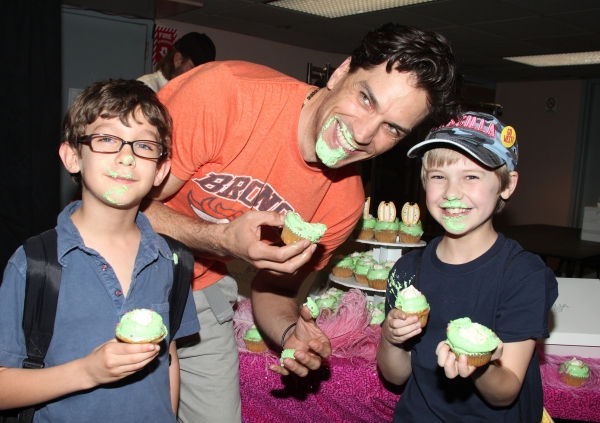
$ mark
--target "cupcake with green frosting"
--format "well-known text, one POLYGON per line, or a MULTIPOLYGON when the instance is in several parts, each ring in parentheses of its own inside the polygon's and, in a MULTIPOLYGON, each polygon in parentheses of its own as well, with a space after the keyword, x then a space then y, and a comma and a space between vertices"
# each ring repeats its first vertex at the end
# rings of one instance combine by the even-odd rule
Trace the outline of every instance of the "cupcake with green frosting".
POLYGON ((365 285, 368 285, 368 281, 367 274, 370 269, 375 263, 373 260, 367 259, 362 259, 357 262, 354 268, 354 276, 357 283, 365 285))
POLYGON ((297 213, 289 211, 286 215, 282 232, 281 237, 285 244, 289 245, 301 240, 305 239, 313 243, 318 243, 325 232, 327 228, 326 225, 319 223, 313 223, 305 222, 297 213))
POLYGON ((399 232, 400 242, 404 243, 408 243, 410 244, 419 242, 424 232, 422 228, 421 220, 416 223, 412 225, 408 225, 403 222, 399 222, 399 232))
POLYGON ((332 269, 332 274, 337 277, 346 278, 351 277, 353 274, 354 264, 355 262, 351 256, 339 256, 333 259, 334 265, 332 269))
POLYGON ((395 218, 395 220, 391 222, 383 221, 378 220, 374 228, 374 236, 378 242, 392 243, 396 242, 396 238, 398 234, 399 226, 399 220, 395 218))
POLYGON ((499 341, 498 337, 488 328, 480 324, 472 322, 470 318, 466 317, 453 320, 448 324, 447 331, 447 343, 458 360, 458 356, 463 355, 467 356, 467 364, 470 366, 480 367, 488 363, 492 357, 493 351, 497 348, 499 341))
POLYGON ((254 324, 251 328, 246 331, 243 337, 247 350, 251 352, 257 352, 255 353, 263 352, 267 350, 267 346, 260 333, 254 324))
POLYGON ((583 361, 573 357, 572 359, 564 362, 560 365, 559 372, 564 374, 563 379, 567 385, 576 387, 580 386, 588 379, 590 374, 589 370, 589 366, 583 361))
POLYGON ((165 338, 168 333, 167 329, 163 323, 162 317, 157 313, 148 309, 135 309, 124 314, 116 327, 115 332, 117 339, 123 342, 136 344, 143 343, 148 343, 157 344, 165 338))
POLYGON ((430 308, 425 296, 418 290, 411 285, 406 288, 399 291, 396 298, 395 307, 404 313, 408 316, 417 316, 422 327, 425 327, 428 321, 428 317, 430 308))
POLYGON ((385 313, 380 309, 376 307, 374 307, 371 311, 371 318, 370 325, 381 325, 381 324, 385 319, 385 313))
POLYGON ((372 240, 374 236, 374 229, 376 224, 376 220, 373 216, 369 214, 367 218, 361 218, 358 223, 356 227, 357 233, 357 239, 362 240, 372 240))
POLYGON ((367 280, 369 287, 374 289, 381 290, 385 290, 387 286, 387 281, 389 272, 389 268, 386 267, 380 264, 375 264, 367 271, 367 280))

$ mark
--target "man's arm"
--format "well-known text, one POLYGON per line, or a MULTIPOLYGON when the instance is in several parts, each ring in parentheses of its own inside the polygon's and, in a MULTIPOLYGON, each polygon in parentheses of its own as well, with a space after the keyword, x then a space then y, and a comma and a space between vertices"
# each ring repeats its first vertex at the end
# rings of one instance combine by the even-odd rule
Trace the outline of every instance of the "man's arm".
POLYGON ((284 217, 276 212, 268 212, 250 211, 226 224, 218 224, 206 221, 196 216, 190 217, 171 209, 163 204, 163 200, 173 195, 181 189, 185 182, 170 173, 163 184, 155 189, 150 195, 153 201, 147 201, 143 207, 143 212, 149 219, 156 232, 165 234, 177 239, 196 252, 207 252, 221 257, 230 256, 242 259, 259 269, 269 269, 285 273, 293 273, 311 258, 316 246, 305 240, 289 246, 278 247, 269 245, 261 241, 261 226, 272 226, 279 227, 283 226, 284 217))
POLYGON ((301 299, 297 298, 299 288, 308 275, 308 272, 299 272, 291 275, 262 270, 257 273, 252 283, 252 296, 253 310, 257 326, 277 345, 281 345, 281 339, 284 332, 293 322, 297 324, 285 334, 284 347, 296 349, 295 360, 287 359, 285 367, 272 365, 271 370, 286 376, 290 371, 300 376, 306 376, 309 370, 314 370, 320 367, 322 358, 328 357, 331 353, 331 344, 327 337, 316 324, 315 320, 311 318, 309 310, 304 306, 300 309, 301 299))

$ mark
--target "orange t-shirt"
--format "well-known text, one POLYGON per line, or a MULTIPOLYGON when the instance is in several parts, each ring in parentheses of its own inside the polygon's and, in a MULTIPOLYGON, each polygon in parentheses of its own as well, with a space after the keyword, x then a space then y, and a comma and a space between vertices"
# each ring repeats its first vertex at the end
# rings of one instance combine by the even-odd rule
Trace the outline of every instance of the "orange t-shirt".
MULTIPOLYGON (((326 265, 332 253, 350 234, 361 214, 364 200, 364 193, 358 167, 352 164, 339 169, 327 169, 308 166, 299 153, 297 134, 301 107, 309 89, 308 85, 263 66, 239 61, 213 62, 198 67, 172 80, 158 94, 172 116, 174 124, 171 171, 177 178, 187 181, 179 192, 166 203, 170 207, 189 216, 197 216, 211 222, 226 224, 249 210, 286 212, 293 209, 306 221, 324 223, 328 228, 311 260, 303 269, 309 271, 321 269, 326 265)), ((193 290, 201 289, 221 279, 227 272, 226 265, 208 254, 196 256, 193 290)), ((268 242, 281 242, 277 232, 266 229, 262 230, 268 242)))

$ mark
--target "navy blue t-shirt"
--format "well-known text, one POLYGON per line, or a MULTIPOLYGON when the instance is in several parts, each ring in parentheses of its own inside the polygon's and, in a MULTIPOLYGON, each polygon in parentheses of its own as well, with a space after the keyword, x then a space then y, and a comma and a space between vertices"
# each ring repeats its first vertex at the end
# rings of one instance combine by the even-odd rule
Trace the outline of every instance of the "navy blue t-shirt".
MULTIPOLYGON (((532 338, 548 338, 548 317, 550 309, 558 295, 557 282, 552 271, 536 256, 528 252, 518 253, 523 249, 515 242, 498 233, 498 238, 492 247, 480 257, 466 264, 454 265, 442 262, 435 253, 442 238, 435 238, 423 251, 418 282, 415 287, 425 295, 431 308, 428 323, 421 334, 407 342, 411 350, 412 373, 394 412, 394 422, 540 422, 542 417, 543 395, 538 357, 534 352, 526 374, 519 400, 508 407, 492 407, 483 400, 470 377, 450 379, 446 377, 443 368, 438 366, 435 351, 439 342, 446 339, 446 327, 451 320, 466 317, 493 330, 504 343, 518 342, 532 338)), ((395 281, 407 286, 416 282, 415 277, 420 250, 415 250, 399 259, 390 273, 390 282, 395 281)), ((395 304, 396 293, 389 285, 386 294, 386 315, 395 304)))

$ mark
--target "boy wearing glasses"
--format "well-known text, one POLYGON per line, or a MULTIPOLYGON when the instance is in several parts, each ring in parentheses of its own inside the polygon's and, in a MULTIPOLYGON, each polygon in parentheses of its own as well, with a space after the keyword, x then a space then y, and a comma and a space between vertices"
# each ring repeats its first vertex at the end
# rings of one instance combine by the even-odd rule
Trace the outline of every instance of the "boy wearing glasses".
POLYGON ((21 369, 22 362, 27 356, 21 322, 25 297, 26 259, 23 247, 19 248, 7 264, 0 292, 0 409, 13 409, 36 405, 35 421, 143 421, 176 422, 179 387, 179 367, 174 339, 197 333, 199 328, 192 296, 188 297, 180 328, 176 334, 169 334, 170 345, 132 344, 116 342, 114 330, 123 314, 134 309, 151 309, 161 314, 165 326, 169 326, 169 295, 173 281, 172 262, 174 258, 163 238, 155 233, 146 217, 138 209, 141 201, 153 186, 160 184, 169 170, 171 119, 153 91, 141 82, 120 80, 95 83, 83 92, 66 115, 63 126, 65 138, 58 151, 65 167, 82 186, 82 199, 69 204, 58 217, 58 257, 62 273, 53 337, 42 369, 21 369))

